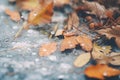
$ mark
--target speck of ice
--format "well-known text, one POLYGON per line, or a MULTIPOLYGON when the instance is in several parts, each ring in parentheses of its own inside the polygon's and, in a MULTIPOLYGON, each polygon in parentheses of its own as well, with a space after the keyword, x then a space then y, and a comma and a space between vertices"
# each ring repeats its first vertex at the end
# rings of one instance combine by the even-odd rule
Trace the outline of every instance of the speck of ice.
POLYGON ((6 6, 4 5, 0 5, 0 12, 3 12, 6 8, 6 6))
POLYGON ((59 67, 60 73, 62 71, 63 72, 67 72, 73 67, 69 64, 65 63, 61 63, 59 67))
POLYGON ((52 61, 57 61, 57 57, 55 55, 51 55, 47 57, 52 61))

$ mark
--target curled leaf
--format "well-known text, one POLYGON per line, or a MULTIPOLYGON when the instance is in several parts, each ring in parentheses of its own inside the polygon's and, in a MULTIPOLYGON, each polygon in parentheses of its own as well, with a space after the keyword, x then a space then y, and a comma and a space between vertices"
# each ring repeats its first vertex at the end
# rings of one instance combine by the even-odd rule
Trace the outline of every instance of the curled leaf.
POLYGON ((53 2, 50 2, 50 3, 43 7, 42 9, 38 8, 37 8, 30 12, 29 16, 28 17, 28 24, 35 25, 49 23, 51 20, 51 18, 53 14, 53 2))
POLYGON ((84 54, 80 54, 75 60, 74 63, 73 63, 75 67, 81 67, 88 63, 91 57, 90 53, 82 53, 84 54))
POLYGON ((50 43, 44 44, 40 47, 39 51, 39 55, 42 56, 47 56, 51 54, 55 51, 56 51, 57 47, 57 43, 56 42, 52 42, 50 43))
POLYGON ((68 22, 66 26, 65 27, 66 30, 70 30, 74 28, 74 27, 78 27, 79 25, 79 17, 78 17, 76 12, 74 12, 70 14, 68 18, 68 22))
POLYGON ((115 41, 118 47, 120 48, 120 25, 118 25, 112 28, 102 29, 97 31, 99 34, 104 35, 105 35, 108 39, 115 38, 115 41))
POLYGON ((86 68, 84 72, 86 76, 91 77, 89 78, 93 78, 102 79, 103 80, 105 76, 106 77, 111 77, 115 76, 120 75, 120 70, 116 69, 115 69, 104 64, 98 64, 96 65, 91 65, 86 68))

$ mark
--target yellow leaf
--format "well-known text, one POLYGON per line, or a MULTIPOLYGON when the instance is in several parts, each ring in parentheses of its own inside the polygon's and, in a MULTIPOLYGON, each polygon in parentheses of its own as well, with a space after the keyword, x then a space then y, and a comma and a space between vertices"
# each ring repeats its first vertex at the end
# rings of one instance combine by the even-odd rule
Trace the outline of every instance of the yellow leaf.
POLYGON ((91 57, 90 53, 84 53, 80 54, 75 60, 74 63, 73 63, 75 67, 81 67, 88 63, 91 57))
POLYGON ((57 43, 55 42, 50 42, 52 43, 47 43, 42 45, 39 50, 39 55, 42 56, 48 56, 54 52, 55 50, 56 52, 57 47, 57 43))

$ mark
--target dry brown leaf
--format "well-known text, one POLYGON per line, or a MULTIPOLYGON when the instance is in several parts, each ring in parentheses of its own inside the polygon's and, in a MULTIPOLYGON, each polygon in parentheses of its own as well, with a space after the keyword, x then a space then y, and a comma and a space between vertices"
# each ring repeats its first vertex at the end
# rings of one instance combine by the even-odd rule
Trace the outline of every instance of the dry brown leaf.
POLYGON ((20 21, 21 18, 19 12, 15 11, 12 11, 8 9, 6 9, 5 12, 8 16, 9 15, 12 20, 17 22, 20 21))
POLYGON ((75 60, 74 63, 73 63, 75 67, 81 67, 88 63, 89 62, 91 57, 90 53, 84 53, 80 54, 75 60))
POLYGON ((75 34, 77 33, 71 31, 69 32, 63 32, 63 36, 65 37, 69 37, 77 35, 75 34))
POLYGON ((60 6, 67 4, 71 3, 70 2, 70 0, 54 0, 54 5, 59 7, 60 6))
POLYGON ((95 43, 93 44, 93 48, 92 55, 93 59, 100 59, 104 57, 111 52, 111 46, 102 46, 104 47, 99 46, 95 43))
POLYGON ((120 25, 118 25, 113 28, 102 29, 97 31, 99 34, 104 35, 109 39, 114 38, 115 38, 115 41, 118 47, 120 48, 120 25))
POLYGON ((52 43, 47 43, 42 45, 39 50, 39 55, 42 56, 48 56, 54 52, 55 50, 56 52, 57 47, 57 43, 55 42, 50 42, 52 43))
POLYGON ((41 5, 40 2, 40 0, 16 0, 17 6, 24 10, 32 10, 41 5))
POLYGON ((88 36, 84 35, 80 35, 79 37, 78 35, 76 39, 78 43, 79 43, 83 50, 87 51, 91 51, 92 49, 92 41, 88 36))
POLYGON ((55 36, 59 36, 63 34, 64 30, 62 29, 58 29, 55 34, 55 36))
POLYGON ((29 16, 28 17, 28 23, 34 25, 42 24, 49 23, 51 20, 51 18, 53 14, 53 2, 51 2, 45 6, 41 9, 37 8, 30 12, 29 16))
POLYGON ((74 36, 70 37, 67 37, 61 42, 60 51, 65 51, 66 49, 70 49, 75 48, 78 43, 76 40, 76 37, 74 36))
POLYGON ((93 78, 102 79, 103 80, 105 76, 106 77, 111 77, 115 76, 120 75, 120 70, 116 69, 115 69, 104 64, 98 64, 96 65, 92 65, 87 67, 84 72, 86 76, 91 77, 89 78, 93 78))
POLYGON ((76 12, 74 12, 70 14, 68 18, 68 22, 66 26, 65 27, 66 30, 70 30, 74 28, 74 27, 78 27, 79 25, 79 17, 78 17, 76 12))
POLYGON ((105 17, 106 16, 105 13, 106 10, 104 6, 99 4, 98 2, 91 2, 84 0, 83 1, 83 2, 88 8, 89 9, 93 12, 91 13, 94 14, 98 16, 99 17, 105 17))

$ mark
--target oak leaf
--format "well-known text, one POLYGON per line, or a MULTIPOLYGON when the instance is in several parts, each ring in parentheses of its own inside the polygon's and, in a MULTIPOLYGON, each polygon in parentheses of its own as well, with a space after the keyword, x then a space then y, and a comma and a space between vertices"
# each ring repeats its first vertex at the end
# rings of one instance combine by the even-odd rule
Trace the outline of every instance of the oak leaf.
POLYGON ((74 63, 73 63, 75 67, 81 67, 88 63, 89 62, 91 57, 90 53, 84 53, 80 54, 75 60, 74 63))
POLYGON ((42 45, 39 50, 39 55, 42 56, 48 56, 54 52, 55 50, 56 52, 57 47, 57 43, 55 42, 50 42, 52 43, 47 43, 42 45))
POLYGON ((120 70, 116 69, 115 69, 104 64, 99 64, 95 65, 91 65, 86 68, 84 72, 86 76, 90 77, 91 78, 95 78, 104 80, 105 78, 103 77, 111 77, 115 76, 120 75, 120 70))
POLYGON ((102 46, 104 47, 100 46, 98 46, 95 42, 93 45, 92 55, 93 59, 98 59, 102 58, 111 52, 111 48, 112 50, 111 46, 102 46))
POLYGON ((79 37, 78 35, 76 39, 79 44, 82 48, 83 50, 87 51, 91 51, 92 49, 92 41, 88 36, 84 35, 80 35, 79 37))
POLYGON ((88 9, 92 11, 91 13, 97 15, 99 17, 106 17, 105 13, 106 11, 105 7, 102 5, 101 5, 97 2, 91 2, 84 0, 83 1, 84 5, 87 6, 88 9))
POLYGON ((61 43, 60 47, 60 51, 65 51, 63 50, 75 48, 78 43, 76 40, 76 37, 74 36, 70 37, 67 37, 64 39, 63 40, 61 43))
POLYGON ((97 31, 99 34, 104 35, 105 35, 108 39, 115 38, 115 41, 118 47, 120 48, 120 25, 118 25, 112 28, 102 29, 97 31))

